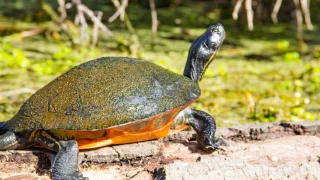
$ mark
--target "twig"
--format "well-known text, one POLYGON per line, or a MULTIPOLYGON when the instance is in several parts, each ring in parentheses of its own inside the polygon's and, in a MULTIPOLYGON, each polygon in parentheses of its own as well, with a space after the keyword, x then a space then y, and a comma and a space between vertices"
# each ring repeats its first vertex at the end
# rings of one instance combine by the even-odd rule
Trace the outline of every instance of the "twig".
POLYGON ((119 2, 120 1, 114 2, 113 3, 118 5, 114 5, 117 7, 117 10, 108 20, 109 23, 113 22, 118 16, 120 16, 120 20, 123 21, 124 21, 125 12, 125 8, 126 8, 128 4, 128 0, 123 0, 121 6, 119 2))
POLYGON ((98 27, 108 36, 113 37, 113 33, 103 24, 102 23, 99 19, 99 18, 95 16, 93 11, 91 10, 86 6, 82 4, 78 4, 77 7, 78 5, 79 10, 83 12, 88 16, 89 16, 92 21, 97 24, 98 27))
POLYGON ((252 4, 252 0, 245 0, 245 6, 247 13, 247 20, 248 28, 251 32, 253 29, 253 15, 252 4))
POLYGON ((237 20, 238 18, 239 11, 241 7, 244 0, 237 0, 236 5, 235 3, 234 9, 232 13, 232 16, 234 20, 237 20))
POLYGON ((150 7, 151 11, 152 25, 152 37, 154 43, 155 40, 157 31, 158 23, 156 8, 154 0, 149 0, 150 7))
POLYGON ((67 17, 66 5, 65 0, 58 0, 59 7, 58 9, 60 13, 60 21, 59 23, 64 33, 72 44, 74 45, 73 39, 68 30, 68 27, 66 23, 67 17))
POLYGON ((313 30, 313 26, 311 21, 309 9, 310 1, 308 0, 300 0, 301 4, 301 7, 304 14, 305 23, 306 23, 308 30, 313 30))
POLYGON ((299 43, 299 44, 304 43, 303 40, 303 26, 302 28, 303 22, 302 14, 301 12, 299 0, 293 0, 295 7, 296 20, 297 26, 297 36, 299 43))
MULTIPOLYGON (((67 13, 66 9, 68 9, 75 5, 77 10, 77 13, 75 17, 75 22, 74 20, 75 25, 80 25, 80 39, 82 40, 89 41, 90 37, 88 31, 88 24, 85 16, 88 16, 90 19, 94 24, 93 41, 92 45, 95 45, 97 41, 98 35, 98 30, 100 29, 108 36, 113 37, 113 33, 101 22, 102 16, 102 12, 98 12, 96 17, 95 13, 82 3, 81 0, 72 0, 72 2, 66 4, 66 0, 58 0, 59 5, 60 19, 59 24, 60 22, 61 28, 67 35, 69 34, 68 26, 65 22, 67 19, 67 13)), ((71 36, 67 36, 71 39, 71 36)))
MULTIPOLYGON (((124 22, 126 25, 130 33, 134 34, 135 32, 135 30, 132 25, 125 11, 124 12, 124 22)), ((117 9, 119 9, 121 6, 120 2, 118 1, 120 0, 112 0, 112 2, 117 9)))
MULTIPOLYGON (((252 0, 245 0, 245 6, 247 14, 247 22, 248 28, 251 32, 253 29, 253 15, 252 4, 252 0)), ((232 15, 233 19, 235 20, 239 19, 238 18, 239 11, 241 7, 244 0, 237 0, 236 5, 235 3, 234 9, 232 15)))
POLYGON ((40 0, 40 3, 42 8, 50 17, 53 21, 58 22, 59 22, 59 17, 58 15, 52 8, 48 3, 44 2, 42 1, 44 0, 40 0))
POLYGON ((245 92, 245 96, 248 103, 248 104, 250 111, 250 112, 254 113, 256 105, 254 98, 250 92, 245 92))
MULTIPOLYGON (((128 16, 125 11, 126 10, 123 10, 124 20, 123 20, 131 35, 130 34, 129 43, 127 46, 129 47, 130 52, 133 56, 137 56, 140 46, 139 38, 136 33, 136 31, 132 25, 128 16)), ((120 0, 112 0, 112 2, 119 12, 119 9, 122 7, 119 1, 120 0)), ((123 0, 122 3, 123 4, 128 2, 124 2, 127 0, 123 0)))
POLYGON ((33 36, 41 33, 45 31, 47 29, 43 28, 39 28, 37 29, 32 29, 34 30, 25 31, 18 34, 20 34, 20 38, 23 38, 33 36))
POLYGON ((47 30, 49 28, 38 28, 30 30, 17 33, 13 34, 12 34, 8 36, 3 37, 2 40, 5 42, 10 42, 23 39, 24 38, 36 35, 41 33, 47 30))
POLYGON ((83 11, 80 5, 77 5, 77 13, 79 14, 77 14, 79 18, 79 21, 81 26, 81 30, 80 37, 81 41, 83 41, 88 40, 88 42, 90 38, 87 32, 88 26, 88 25, 85 18, 83 11))
POLYGON ((67 14, 65 6, 66 2, 65 4, 65 0, 58 0, 59 8, 58 9, 61 15, 60 17, 63 21, 64 20, 67 18, 67 14))
POLYGON ((78 26, 80 23, 80 19, 78 15, 75 15, 75 17, 74 24, 78 26))
MULTIPOLYGON (((94 23, 93 34, 93 40, 91 45, 92 47, 96 46, 98 38, 98 35, 99 27, 97 23, 94 23)), ((101 22, 101 20, 103 13, 99 11, 98 13, 97 11, 97 17, 101 22)))
POLYGON ((117 9, 119 9, 121 5, 119 1, 117 0, 111 0, 114 5, 117 9))
POLYGON ((274 24, 277 24, 278 22, 277 16, 282 3, 282 0, 276 0, 273 10, 271 16, 272 20, 274 24))

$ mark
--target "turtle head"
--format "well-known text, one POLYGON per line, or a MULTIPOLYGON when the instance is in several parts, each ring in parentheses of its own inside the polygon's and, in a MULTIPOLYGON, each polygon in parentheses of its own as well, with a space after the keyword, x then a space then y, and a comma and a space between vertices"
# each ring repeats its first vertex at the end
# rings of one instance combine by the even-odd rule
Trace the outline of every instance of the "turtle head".
POLYGON ((193 42, 189 50, 189 52, 186 65, 184 71, 184 76, 191 78, 193 81, 198 82, 202 79, 202 77, 210 63, 212 62, 215 57, 218 50, 222 44, 225 37, 225 31, 222 25, 221 24, 217 24, 211 26, 200 36, 193 42))

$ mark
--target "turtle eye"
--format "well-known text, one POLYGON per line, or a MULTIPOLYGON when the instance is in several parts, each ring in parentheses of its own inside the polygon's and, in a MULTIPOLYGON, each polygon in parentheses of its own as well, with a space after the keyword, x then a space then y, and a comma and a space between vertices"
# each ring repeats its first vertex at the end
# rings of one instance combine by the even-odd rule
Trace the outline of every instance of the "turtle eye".
POLYGON ((216 28, 212 31, 215 33, 219 33, 219 28, 216 28))

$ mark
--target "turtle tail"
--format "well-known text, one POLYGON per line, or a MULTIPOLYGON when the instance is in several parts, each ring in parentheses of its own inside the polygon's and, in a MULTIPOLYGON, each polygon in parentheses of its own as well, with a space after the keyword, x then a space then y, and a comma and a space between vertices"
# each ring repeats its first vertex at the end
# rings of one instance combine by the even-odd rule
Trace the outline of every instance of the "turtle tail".
POLYGON ((8 128, 6 122, 0 122, 0 135, 5 134, 8 130, 8 128))

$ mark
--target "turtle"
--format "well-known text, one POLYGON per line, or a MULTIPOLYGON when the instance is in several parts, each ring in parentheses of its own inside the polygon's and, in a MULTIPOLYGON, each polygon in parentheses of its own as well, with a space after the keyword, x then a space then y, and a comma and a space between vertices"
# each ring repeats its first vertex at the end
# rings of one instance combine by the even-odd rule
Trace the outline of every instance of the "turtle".
POLYGON ((216 124, 214 118, 206 112, 188 107, 198 99, 201 93, 199 83, 209 65, 215 58, 217 52, 222 44, 225 37, 224 27, 219 23, 211 26, 193 42, 189 50, 183 75, 177 74, 148 61, 126 57, 104 57, 89 61, 72 68, 33 94, 21 107, 14 117, 7 121, 0 124, 0 150, 24 149, 36 145, 56 152, 52 167, 51 175, 54 180, 63 179, 75 179, 79 180, 86 179, 78 169, 78 157, 79 149, 91 149, 116 144, 133 143, 161 138, 185 129, 190 126, 196 131, 198 145, 204 150, 210 152, 221 149, 220 146, 225 144, 221 138, 215 138, 216 124))

